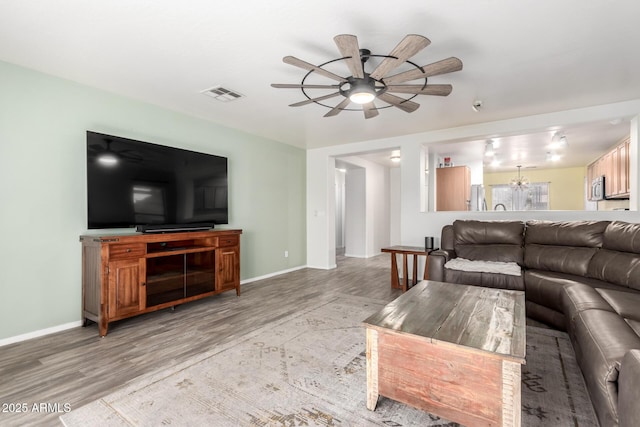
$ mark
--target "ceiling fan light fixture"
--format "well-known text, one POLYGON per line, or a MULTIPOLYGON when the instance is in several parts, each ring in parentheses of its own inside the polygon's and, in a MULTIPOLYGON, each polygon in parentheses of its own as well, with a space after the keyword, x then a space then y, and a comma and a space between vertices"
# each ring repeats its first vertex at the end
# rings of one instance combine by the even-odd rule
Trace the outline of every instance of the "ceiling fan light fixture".
POLYGON ((349 98, 352 102, 363 105, 371 102, 376 98, 375 90, 368 85, 364 84, 355 86, 350 92, 349 98))

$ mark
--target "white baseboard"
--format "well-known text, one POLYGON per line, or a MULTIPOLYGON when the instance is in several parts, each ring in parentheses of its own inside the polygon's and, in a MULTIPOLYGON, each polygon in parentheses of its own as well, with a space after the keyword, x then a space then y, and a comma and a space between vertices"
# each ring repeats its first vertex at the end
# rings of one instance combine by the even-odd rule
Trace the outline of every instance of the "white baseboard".
POLYGON ((24 341, 35 338, 70 329, 82 326, 83 322, 81 321, 76 321, 68 323, 23 334, 3 339, 0 339, 0 347, 19 342, 24 341))
POLYGON ((275 272, 271 273, 261 276, 245 279, 241 281, 241 285, 249 283, 256 281, 265 279, 277 276, 291 272, 303 269, 308 267, 305 265, 301 265, 303 266, 299 266, 288 269, 275 272))
POLYGON ((355 258, 366 259, 374 257, 379 255, 383 252, 377 252, 379 253, 369 255, 355 254, 349 254, 345 253, 344 256, 347 257, 351 257, 355 258))
POLYGON ((309 268, 323 270, 329 270, 337 268, 337 264, 333 264, 329 266, 316 266, 308 265, 307 267, 309 268))

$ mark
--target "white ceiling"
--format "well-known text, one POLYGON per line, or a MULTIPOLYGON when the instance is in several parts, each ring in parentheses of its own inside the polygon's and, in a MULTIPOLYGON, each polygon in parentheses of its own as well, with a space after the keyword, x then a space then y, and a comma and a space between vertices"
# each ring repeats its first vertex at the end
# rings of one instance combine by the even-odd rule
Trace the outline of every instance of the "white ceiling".
MULTIPOLYGON (((237 2, 146 0, 115 0, 103 1, 67 0, 46 1, 0 0, 0 60, 6 61, 86 84, 303 148, 310 148, 396 136, 640 98, 640 24, 640 3, 636 0, 464 0, 350 1, 296 2, 289 0, 245 0, 237 2), (452 56, 462 59, 464 70, 430 78, 429 83, 452 83, 454 92, 447 97, 418 95, 419 110, 409 114, 394 108, 382 109, 379 116, 365 121, 362 112, 345 111, 333 118, 322 117, 329 109, 315 104, 294 108, 287 105, 306 99, 298 89, 273 89, 270 83, 299 83, 306 72, 281 61, 288 54, 316 65, 340 57, 332 37, 345 33, 357 35, 360 46, 380 55, 388 54, 405 35, 413 33, 428 37, 432 44, 410 59, 421 66, 452 56), (200 92, 218 84, 246 95, 242 99, 222 104, 200 92), (483 108, 477 113, 470 107, 475 99, 483 100, 483 108)), ((562 129, 569 137, 571 152, 567 152, 565 159, 589 158, 602 145, 610 145, 629 130, 625 120, 618 126, 598 122, 590 128, 562 129), (596 128, 607 136, 593 133, 596 128)), ((496 135, 514 138, 529 152, 551 137, 547 128, 531 140, 519 135, 496 135)), ((474 144, 442 148, 456 156, 474 146, 484 147, 484 140, 474 144)))

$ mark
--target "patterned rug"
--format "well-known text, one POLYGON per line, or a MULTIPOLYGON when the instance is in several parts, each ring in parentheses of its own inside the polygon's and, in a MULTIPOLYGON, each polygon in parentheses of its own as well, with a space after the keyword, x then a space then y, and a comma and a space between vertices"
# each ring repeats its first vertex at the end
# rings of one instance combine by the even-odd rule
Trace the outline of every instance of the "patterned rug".
MULTIPOLYGON (((374 413, 366 409, 366 376, 365 335, 361 321, 385 306, 379 301, 347 295, 280 320, 234 340, 184 363, 135 380, 118 391, 62 416, 61 420, 65 426, 156 426, 161 425, 272 426, 457 426, 457 424, 382 397, 374 413)), ((598 426, 567 335, 547 329, 527 327, 527 364, 522 367, 522 426, 598 426)))

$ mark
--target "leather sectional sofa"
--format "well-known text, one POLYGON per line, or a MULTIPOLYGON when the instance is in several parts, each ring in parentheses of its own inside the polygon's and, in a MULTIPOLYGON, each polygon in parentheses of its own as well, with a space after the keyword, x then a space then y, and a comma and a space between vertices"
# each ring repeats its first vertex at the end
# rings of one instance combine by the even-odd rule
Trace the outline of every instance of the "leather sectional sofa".
POLYGON ((430 254, 429 263, 429 279, 434 280, 498 288, 521 290, 525 292, 527 316, 569 333, 582 372, 601 426, 640 426, 640 225, 617 221, 577 221, 559 222, 537 221, 482 221, 460 220, 442 228, 441 249, 430 254), (518 265, 521 275, 505 274, 485 265, 518 265), (465 265, 464 270, 448 268, 454 264, 465 265))

